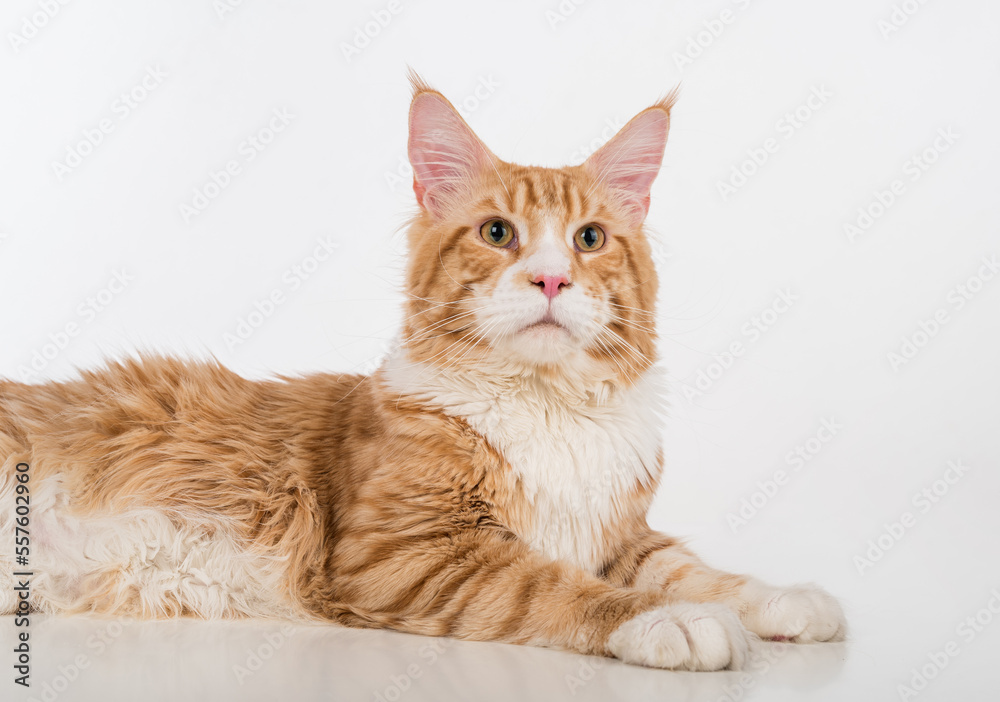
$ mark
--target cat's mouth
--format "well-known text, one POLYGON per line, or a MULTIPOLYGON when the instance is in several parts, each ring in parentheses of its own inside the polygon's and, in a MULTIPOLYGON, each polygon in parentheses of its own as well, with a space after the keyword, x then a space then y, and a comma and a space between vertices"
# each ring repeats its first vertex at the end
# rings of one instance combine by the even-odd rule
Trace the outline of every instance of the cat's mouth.
POLYGON ((570 333, 567 327, 555 320, 551 312, 547 312, 542 318, 522 328, 521 332, 537 331, 546 332, 562 332, 568 334, 570 333))

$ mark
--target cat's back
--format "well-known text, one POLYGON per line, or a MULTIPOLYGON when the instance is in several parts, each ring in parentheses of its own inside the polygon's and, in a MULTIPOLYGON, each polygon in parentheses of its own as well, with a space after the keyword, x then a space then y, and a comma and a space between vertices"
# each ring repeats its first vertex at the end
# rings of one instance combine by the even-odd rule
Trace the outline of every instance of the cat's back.
POLYGON ((371 417, 371 380, 365 376, 326 374, 258 381, 244 378, 214 362, 145 357, 112 363, 69 381, 33 385, 0 380, 0 514, 13 515, 15 475, 19 463, 29 475, 34 568, 38 574, 35 606, 54 611, 86 610, 158 616, 194 613, 207 617, 291 613, 295 605, 275 594, 287 591, 286 577, 318 559, 324 524, 352 473, 342 462, 345 429, 359 415, 371 417))
POLYGON ((141 455, 159 458, 158 471, 168 459, 206 464, 225 463, 239 453, 246 462, 241 472, 245 474, 256 464, 262 466, 279 464, 298 443, 308 447, 314 435, 333 433, 345 417, 363 410, 370 398, 368 377, 348 374, 315 374, 304 377, 249 380, 213 361, 195 361, 149 356, 108 363, 100 369, 84 371, 78 379, 29 385, 0 379, 0 460, 15 450, 29 451, 41 472, 84 464, 94 471, 112 470, 141 455))

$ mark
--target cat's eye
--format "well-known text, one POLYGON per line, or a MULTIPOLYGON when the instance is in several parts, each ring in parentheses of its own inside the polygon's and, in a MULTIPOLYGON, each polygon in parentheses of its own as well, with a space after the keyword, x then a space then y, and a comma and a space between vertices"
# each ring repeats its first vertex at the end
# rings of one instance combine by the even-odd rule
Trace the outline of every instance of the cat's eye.
POLYGON ((488 221, 481 226, 480 233, 483 239, 488 243, 496 247, 505 247, 510 244, 514 237, 514 231, 512 225, 501 219, 493 219, 488 221))
POLYGON ((598 250, 604 245, 606 238, 605 234, 602 228, 595 224, 588 224, 578 230, 574 238, 575 244, 578 249, 585 252, 594 251, 598 250))

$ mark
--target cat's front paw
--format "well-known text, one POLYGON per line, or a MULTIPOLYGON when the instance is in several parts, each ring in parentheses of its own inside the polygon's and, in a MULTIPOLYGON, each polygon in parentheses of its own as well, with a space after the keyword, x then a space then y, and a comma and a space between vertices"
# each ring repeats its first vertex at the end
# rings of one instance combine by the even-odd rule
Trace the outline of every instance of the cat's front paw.
POLYGON ((719 605, 679 603, 664 606, 643 613, 620 625, 608 638, 607 649, 616 657, 625 662, 653 667, 688 670, 713 671, 726 668, 740 669, 748 657, 751 636, 740 622, 736 614, 727 607, 719 605))
POLYGON ((743 622, 748 629, 765 639, 784 640, 801 643, 843 640, 846 634, 846 620, 841 607, 835 598, 816 586, 801 586, 790 588, 776 588, 753 582, 744 594, 745 598, 740 607, 743 622))

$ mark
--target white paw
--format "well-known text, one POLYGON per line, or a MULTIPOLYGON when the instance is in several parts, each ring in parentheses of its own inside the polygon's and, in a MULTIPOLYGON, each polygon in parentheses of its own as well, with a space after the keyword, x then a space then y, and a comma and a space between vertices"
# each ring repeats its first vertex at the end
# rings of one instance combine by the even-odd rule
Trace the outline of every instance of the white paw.
POLYGON ((846 632, 846 620, 838 601, 817 586, 801 586, 790 588, 776 588, 757 583, 751 583, 744 594, 747 598, 741 610, 746 627, 764 639, 785 640, 801 643, 844 640, 846 632))
POLYGON ((610 653, 624 662, 654 667, 689 670, 712 671, 726 668, 739 669, 748 657, 751 636, 742 625, 734 612, 725 606, 708 604, 679 603, 664 606, 643 613, 624 623, 610 635, 607 644, 610 653))

